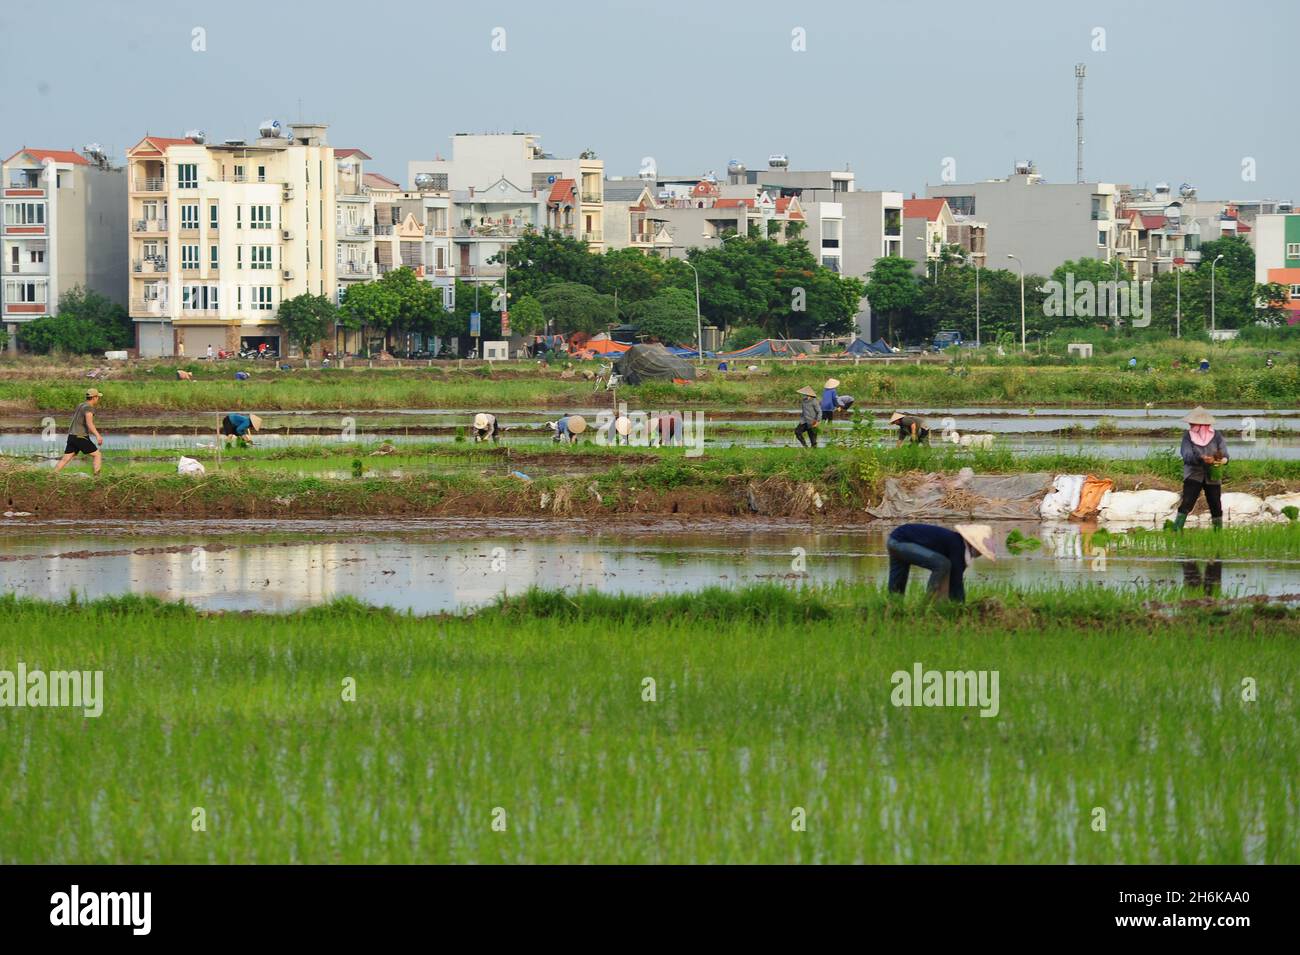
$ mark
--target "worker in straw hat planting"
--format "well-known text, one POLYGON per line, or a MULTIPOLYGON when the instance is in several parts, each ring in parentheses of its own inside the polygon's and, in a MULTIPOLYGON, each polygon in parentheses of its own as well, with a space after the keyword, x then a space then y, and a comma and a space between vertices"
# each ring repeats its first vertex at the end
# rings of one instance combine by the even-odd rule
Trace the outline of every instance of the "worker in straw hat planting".
POLYGON ((1181 441, 1180 453, 1183 463, 1183 484, 1182 497, 1173 526, 1174 530, 1181 531, 1189 514, 1203 492, 1210 512, 1214 529, 1222 528, 1223 518, 1221 499, 1223 468, 1229 459, 1228 450, 1223 435, 1215 430, 1213 416, 1201 406, 1197 406, 1183 420, 1189 425, 1181 441))
POLYGON ((584 433, 587 427, 585 419, 580 415, 571 415, 566 413, 554 422, 548 422, 550 428, 554 431, 553 440, 558 443, 564 443, 573 444, 579 434, 584 433))
POLYGON ((958 524, 951 530, 937 525, 910 523, 895 528, 888 537, 887 546, 890 562, 888 589, 892 594, 905 594, 910 568, 914 565, 929 570, 928 595, 933 601, 946 598, 955 602, 965 602, 963 575, 976 557, 982 556, 990 560, 996 560, 992 530, 987 524, 958 524))
POLYGON ((930 430, 926 421, 920 417, 912 414, 895 411, 890 417, 890 424, 897 427, 899 431, 898 446, 910 441, 917 444, 929 444, 930 430))
POLYGON ((834 420, 835 413, 840 409, 839 395, 837 390, 841 383, 838 379, 831 377, 824 382, 820 405, 823 418, 827 423, 834 420))
POLYGON ((472 423, 473 438, 476 443, 490 440, 494 444, 499 443, 500 427, 496 415, 485 413, 476 413, 472 423))
POLYGON ((222 417, 219 433, 224 441, 233 439, 242 447, 252 444, 251 434, 259 432, 263 424, 262 418, 254 414, 228 413, 222 417))
POLYGON ((795 429, 795 437, 802 446, 817 448, 817 428, 822 418, 821 408, 817 394, 812 387, 806 386, 796 390, 802 397, 799 422, 795 429))

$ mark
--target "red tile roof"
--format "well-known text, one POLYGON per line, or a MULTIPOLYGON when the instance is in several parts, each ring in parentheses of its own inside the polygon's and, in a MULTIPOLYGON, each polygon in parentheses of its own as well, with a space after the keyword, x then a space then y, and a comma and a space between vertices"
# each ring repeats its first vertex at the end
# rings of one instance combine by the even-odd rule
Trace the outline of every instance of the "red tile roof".
POLYGON ((336 158, 346 158, 355 155, 364 160, 373 159, 362 150, 358 148, 335 148, 334 152, 336 158))
POLYGON ((756 200, 752 198, 718 198, 715 203, 715 208, 739 208, 743 206, 752 208, 755 206, 756 200))
POLYGON ((703 179, 692 188, 691 193, 692 197, 715 196, 719 194, 720 190, 717 184, 703 179))
POLYGON ((946 204, 946 198, 930 198, 928 199, 910 199, 904 200, 903 217, 907 219, 925 218, 929 221, 937 221, 941 214, 943 208, 946 204))
POLYGON ((1166 216, 1157 214, 1145 215, 1141 215, 1141 227, 1145 229, 1160 229, 1165 227, 1166 223, 1166 216))
POLYGON ((39 149, 23 147, 6 161, 7 162, 24 153, 40 160, 50 159, 51 161, 68 163, 80 165, 89 165, 88 160, 72 150, 61 150, 39 149))
POLYGON ((576 192, 576 187, 575 180, 562 178, 556 180, 553 185, 548 200, 551 203, 560 203, 565 201, 574 197, 576 192))
POLYGON ((375 188, 386 189, 400 190, 400 184, 379 173, 371 172, 366 172, 363 176, 363 180, 364 184, 375 188))

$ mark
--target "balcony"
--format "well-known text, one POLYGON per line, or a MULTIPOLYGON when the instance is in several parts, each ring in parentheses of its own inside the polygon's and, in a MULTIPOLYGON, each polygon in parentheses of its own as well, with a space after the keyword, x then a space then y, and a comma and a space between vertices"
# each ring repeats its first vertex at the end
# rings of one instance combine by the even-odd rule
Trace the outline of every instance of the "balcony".
POLYGON ((594 204, 599 204, 603 202, 603 197, 601 193, 584 190, 581 194, 581 200, 583 203, 594 204))
POLYGON ((393 234, 394 226, 390 224, 386 224, 382 225, 378 224, 374 226, 374 236, 390 236, 393 234))
POLYGON ((42 198, 46 196, 46 189, 38 182, 13 181, 4 187, 4 193, 5 197, 26 198, 42 198))
POLYGON ((163 315, 168 313, 168 304, 166 300, 160 299, 131 299, 129 311, 132 316, 139 315, 163 315))
POLYGON ((445 238, 451 236, 451 231, 444 227, 437 228, 429 226, 426 226, 425 231, 425 235, 434 237, 445 238))
POLYGON ((168 223, 166 219, 158 219, 141 219, 133 220, 132 225, 132 232, 137 233, 166 233, 168 230, 168 223))
POLYGON ((165 178, 159 177, 146 177, 142 178, 137 178, 134 182, 134 191, 141 193, 160 193, 166 191, 166 182, 165 178))
POLYGON ((145 259, 136 259, 132 261, 132 269, 133 273, 165 274, 168 270, 168 264, 165 258, 156 257, 145 259))
POLYGON ((368 238, 373 234, 373 230, 370 225, 362 223, 345 222, 338 224, 338 237, 348 239, 364 239, 368 238))
POLYGON ((456 238, 477 238, 490 239, 500 237, 518 237, 535 228, 532 224, 508 225, 507 224, 489 224, 467 227, 461 226, 454 229, 452 234, 456 238))
POLYGON ((583 231, 582 236, 583 240, 590 243, 599 243, 603 242, 602 233, 601 231, 583 231))
POLYGON ((4 315, 22 316, 32 318, 40 317, 47 313, 47 306, 45 302, 15 302, 5 301, 3 308, 4 315))
POLYGON ((342 277, 369 277, 372 273, 372 268, 371 263, 351 261, 342 262, 338 267, 338 274, 342 277))

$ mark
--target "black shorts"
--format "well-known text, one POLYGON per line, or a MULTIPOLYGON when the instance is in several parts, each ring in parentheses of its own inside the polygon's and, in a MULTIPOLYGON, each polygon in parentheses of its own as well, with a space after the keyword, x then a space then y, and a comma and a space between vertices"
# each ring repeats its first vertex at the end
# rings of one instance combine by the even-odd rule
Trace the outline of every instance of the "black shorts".
POLYGON ((88 437, 68 436, 64 454, 92 454, 96 453, 100 450, 98 445, 94 441, 88 437))

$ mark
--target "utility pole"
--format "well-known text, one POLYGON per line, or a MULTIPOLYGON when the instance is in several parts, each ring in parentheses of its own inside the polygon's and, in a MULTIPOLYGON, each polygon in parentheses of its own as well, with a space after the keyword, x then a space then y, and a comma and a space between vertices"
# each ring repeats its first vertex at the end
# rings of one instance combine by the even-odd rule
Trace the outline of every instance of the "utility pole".
POLYGON ((1084 183, 1083 160, 1084 138, 1083 94, 1086 69, 1084 63, 1077 63, 1075 67, 1075 75, 1077 83, 1077 114, 1076 119, 1077 131, 1076 183, 1084 183))

